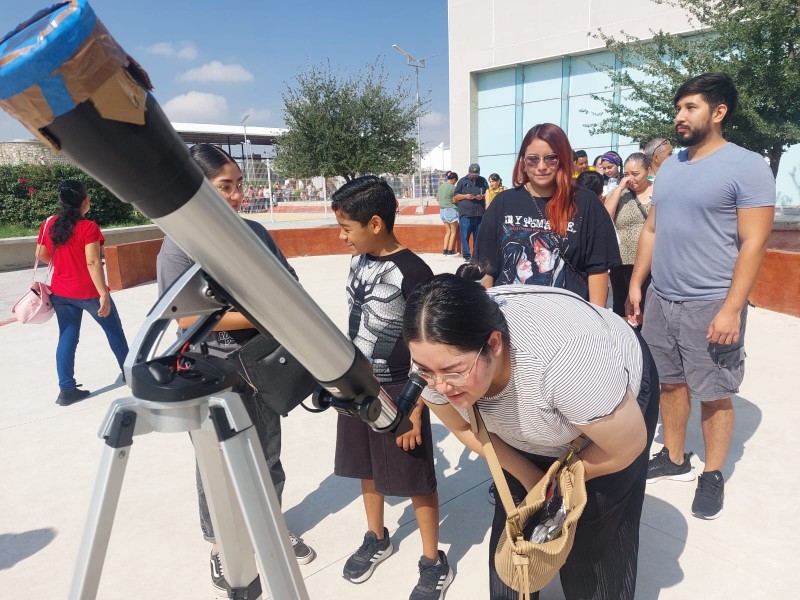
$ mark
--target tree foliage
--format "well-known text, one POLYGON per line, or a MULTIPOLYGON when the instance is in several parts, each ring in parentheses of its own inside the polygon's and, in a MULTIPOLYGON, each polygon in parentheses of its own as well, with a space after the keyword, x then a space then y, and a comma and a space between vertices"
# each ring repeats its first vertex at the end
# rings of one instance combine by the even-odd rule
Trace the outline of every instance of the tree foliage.
POLYGON ((338 75, 332 71, 330 65, 311 66, 296 76, 297 87, 291 87, 283 94, 285 123, 289 131, 278 138, 276 150, 276 169, 290 177, 305 178, 321 175, 328 177, 341 176, 348 181, 361 174, 402 173, 413 171, 413 160, 416 144, 412 137, 417 117, 423 115, 423 107, 410 102, 404 79, 395 87, 390 89, 385 72, 379 63, 375 63, 349 76, 338 75))
POLYGON ((615 84, 623 88, 627 107, 597 96, 604 105, 606 119, 591 127, 592 133, 615 132, 642 141, 657 137, 674 138, 673 94, 682 81, 705 72, 720 71, 728 73, 736 83, 739 93, 739 105, 725 133, 727 139, 769 158, 773 173, 777 173, 781 155, 788 145, 800 142, 800 58, 800 3, 796 0, 651 0, 656 3, 679 7, 694 19, 696 28, 692 34, 671 35, 662 31, 652 31, 653 39, 647 43, 623 33, 620 40, 600 34, 623 68, 616 71, 607 69, 615 84))

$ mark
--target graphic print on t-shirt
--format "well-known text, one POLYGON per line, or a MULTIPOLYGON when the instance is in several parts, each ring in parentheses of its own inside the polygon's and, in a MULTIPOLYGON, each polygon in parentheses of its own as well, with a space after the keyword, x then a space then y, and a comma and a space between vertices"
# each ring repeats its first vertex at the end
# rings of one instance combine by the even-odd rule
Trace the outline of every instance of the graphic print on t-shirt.
MULTIPOLYGON (((500 240, 500 254, 504 259, 496 285, 519 283, 564 288, 566 284, 565 262, 562 254, 568 249, 568 240, 562 238, 556 233, 550 230, 550 220, 511 215, 505 215, 500 240)), ((574 224, 571 220, 568 225, 568 231, 574 232, 574 224)))
POLYGON ((372 361, 373 372, 380 382, 392 382, 388 360, 401 337, 402 318, 405 307, 405 300, 402 292, 403 274, 398 266, 392 261, 375 261, 362 254, 356 267, 351 269, 347 285, 347 294, 349 309, 348 336, 363 354, 372 361))

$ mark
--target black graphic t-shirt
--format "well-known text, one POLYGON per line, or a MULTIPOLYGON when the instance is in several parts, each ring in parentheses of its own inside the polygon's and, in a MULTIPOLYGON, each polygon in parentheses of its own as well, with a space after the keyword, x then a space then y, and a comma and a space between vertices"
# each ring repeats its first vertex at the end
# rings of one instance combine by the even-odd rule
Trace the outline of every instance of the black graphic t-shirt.
POLYGON ((404 249, 391 255, 380 257, 361 255, 353 257, 346 289, 349 311, 348 335, 353 342, 372 363, 373 371, 377 379, 382 383, 404 382, 408 377, 410 366, 410 354, 402 336, 402 322, 407 298, 419 284, 431 278, 433 274, 429 266, 410 250, 404 249))
POLYGON ((575 196, 576 211, 568 224, 566 237, 563 238, 551 230, 546 214, 547 198, 532 197, 524 187, 516 187, 498 194, 485 213, 477 239, 474 257, 477 261, 488 261, 495 286, 518 283, 565 288, 588 300, 588 275, 603 272, 621 263, 620 254, 613 223, 605 208, 595 195, 586 189, 578 188, 575 196))

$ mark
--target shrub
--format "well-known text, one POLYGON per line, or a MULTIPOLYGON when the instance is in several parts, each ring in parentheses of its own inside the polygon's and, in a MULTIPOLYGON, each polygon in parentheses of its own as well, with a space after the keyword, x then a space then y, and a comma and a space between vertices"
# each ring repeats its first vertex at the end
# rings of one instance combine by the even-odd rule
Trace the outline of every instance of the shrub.
POLYGON ((87 216, 102 226, 118 223, 128 222, 145 224, 150 222, 131 205, 121 201, 99 183, 77 167, 65 164, 45 165, 25 164, 21 165, 0 165, 0 223, 16 224, 28 227, 37 227, 45 218, 59 211, 58 186, 63 179, 75 179, 84 183, 91 198, 91 209, 87 216))

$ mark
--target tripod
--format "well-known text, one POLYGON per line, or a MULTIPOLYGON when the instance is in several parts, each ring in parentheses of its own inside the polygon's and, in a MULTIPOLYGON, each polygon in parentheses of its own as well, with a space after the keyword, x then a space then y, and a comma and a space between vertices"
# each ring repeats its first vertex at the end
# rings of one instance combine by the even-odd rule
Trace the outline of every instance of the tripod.
POLYGON ((190 353, 182 355, 183 370, 174 375, 169 369, 176 356, 169 352, 186 343, 186 339, 203 338, 227 307, 210 293, 199 267, 195 266, 177 281, 151 311, 133 345, 125 365, 126 378, 131 384, 135 396, 116 400, 110 407, 99 434, 105 443, 69 595, 70 599, 88 599, 96 596, 122 484, 134 437, 153 432, 188 432, 193 443, 226 579, 230 587, 229 598, 252 600, 261 596, 261 573, 270 597, 277 600, 306 599, 307 594, 296 560, 288 542, 287 531, 258 438, 239 394, 229 391, 237 376, 235 367, 223 359, 190 353), (151 358, 170 320, 176 317, 205 313, 162 357, 151 358))

